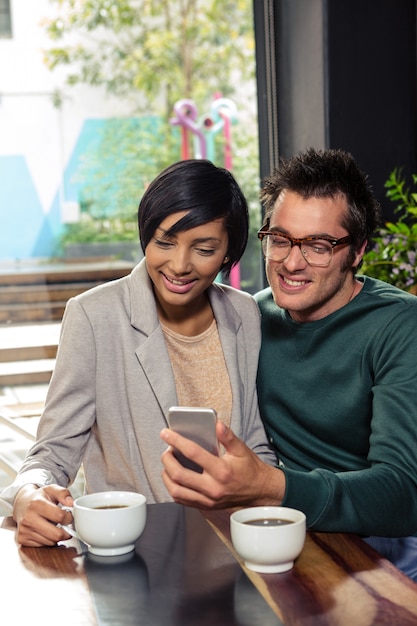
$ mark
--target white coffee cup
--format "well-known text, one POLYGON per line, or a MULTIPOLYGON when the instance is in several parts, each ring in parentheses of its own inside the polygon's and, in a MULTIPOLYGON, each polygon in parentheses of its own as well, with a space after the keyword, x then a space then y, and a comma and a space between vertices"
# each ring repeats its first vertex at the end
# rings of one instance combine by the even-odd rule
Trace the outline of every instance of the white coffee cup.
POLYGON ((139 493, 124 491, 109 491, 88 494, 75 499, 73 507, 67 507, 73 514, 75 529, 71 526, 62 526, 69 533, 87 544, 90 553, 101 556, 115 556, 125 554, 133 550, 135 542, 143 532, 146 522, 147 511, 146 504, 146 497, 139 493))
POLYGON ((301 552, 305 543, 306 529, 306 518, 304 513, 292 508, 277 506, 261 506, 242 509, 233 513, 230 518, 231 537, 234 548, 238 554, 244 561, 247 568, 262 573, 274 573, 287 571, 293 567, 294 561, 301 552))

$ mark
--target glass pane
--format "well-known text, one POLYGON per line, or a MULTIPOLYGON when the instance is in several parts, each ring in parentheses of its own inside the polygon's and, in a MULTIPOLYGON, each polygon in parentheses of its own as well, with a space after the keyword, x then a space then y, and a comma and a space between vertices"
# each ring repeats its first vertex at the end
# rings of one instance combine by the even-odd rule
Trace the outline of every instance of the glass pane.
MULTIPOLYGON (((134 0, 112 3, 112 15, 107 15, 103 2, 100 14, 95 15, 96 25, 86 22, 88 15, 65 14, 71 3, 81 12, 88 2, 68 3, 61 15, 61 3, 55 0, 16 3, 13 7, 14 38, 10 37, 10 6, 8 0, 0 0, 0 30, 9 35, 1 40, 0 169, 2 227, 0 253, 0 411, 25 424, 40 412, 54 365, 62 314, 69 298, 99 283, 127 275, 142 256, 138 239, 136 214, 139 200, 148 183, 165 165, 185 157, 183 136, 184 128, 172 123, 179 100, 192 100, 196 108, 194 132, 188 133, 189 156, 204 156, 198 138, 205 138, 205 155, 217 164, 231 169, 250 201, 251 232, 247 249, 234 277, 238 287, 253 293, 263 286, 260 247, 256 234, 260 224, 258 147, 254 63, 254 36, 251 30, 252 0, 229 4, 235 19, 225 14, 220 23, 216 12, 209 22, 202 13, 195 24, 190 21, 187 38, 173 27, 163 32, 165 3, 150 4, 134 0), (190 88, 184 77, 190 78, 179 61, 174 42, 187 41, 191 61, 198 52, 200 68, 210 64, 216 71, 190 88), (73 42, 84 44, 86 40, 98 45, 63 63, 73 42), (216 102, 230 107, 230 125, 220 116, 216 102), (97 62, 83 66, 83 59, 91 55, 97 62), (243 82, 240 78, 243 69, 251 70, 243 82), (85 27, 92 28, 93 36, 85 37, 85 27), (184 85, 173 98, 172 92, 178 84, 184 85), (60 37, 66 27, 71 32, 60 37), (72 19, 78 28, 70 29, 72 19), (195 47, 196 32, 200 45, 195 47), (152 91, 157 80, 158 92, 152 91)), ((219 4, 214 1, 201 3, 201 11, 219 4)), ((21 453, 28 442, 20 439, 15 452, 21 453)), ((174 22, 177 1, 168 2, 174 22)), ((0 445, 9 438, 0 431, 0 445)))

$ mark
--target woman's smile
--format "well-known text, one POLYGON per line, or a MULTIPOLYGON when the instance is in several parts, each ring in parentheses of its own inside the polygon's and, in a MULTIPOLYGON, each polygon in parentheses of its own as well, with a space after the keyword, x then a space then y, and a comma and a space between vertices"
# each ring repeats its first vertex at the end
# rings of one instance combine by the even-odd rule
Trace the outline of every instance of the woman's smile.
POLYGON ((161 272, 166 285, 167 289, 175 293, 188 293, 192 289, 194 285, 197 281, 197 279, 182 279, 176 278, 169 276, 163 272, 161 272))

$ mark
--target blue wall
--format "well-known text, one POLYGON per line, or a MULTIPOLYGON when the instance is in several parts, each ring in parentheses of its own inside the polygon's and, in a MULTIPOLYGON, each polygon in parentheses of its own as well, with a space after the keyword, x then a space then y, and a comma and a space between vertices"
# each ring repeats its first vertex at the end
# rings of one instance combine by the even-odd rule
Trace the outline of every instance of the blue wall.
POLYGON ((48 228, 40 202, 39 197, 25 160, 24 156, 12 156, 8 157, 0 157, 1 205, 1 213, 0 258, 7 259, 29 258, 34 256, 38 240, 43 238, 48 239, 48 228))
MULTIPOLYGON (((59 201, 59 189, 57 188, 52 204, 44 211, 41 205, 39 192, 34 183, 24 155, 0 156, 0 214, 1 218, 0 239, 0 260, 27 259, 37 257, 49 257, 55 255, 55 247, 57 238, 62 230, 59 201)), ((78 185, 73 180, 79 166, 81 156, 97 142, 98 129, 105 124, 107 120, 98 120, 85 120, 64 174, 64 201, 78 201, 78 185)))
MULTIPOLYGON (((64 226, 61 222, 60 207, 60 193, 64 202, 79 202, 87 179, 90 186, 98 187, 95 177, 99 169, 101 177, 107 170, 111 175, 113 195, 109 193, 105 200, 110 214, 117 209, 120 203, 118 183, 123 178, 117 174, 124 166, 124 159, 133 159, 135 164, 146 162, 146 153, 142 150, 138 161, 138 155, 124 154, 122 148, 123 138, 133 133, 139 133, 141 129, 146 131, 142 138, 149 136, 155 141, 161 141, 159 121, 155 116, 145 116, 140 118, 124 118, 90 119, 85 120, 63 175, 62 188, 57 187, 51 206, 42 209, 39 192, 32 178, 24 155, 0 157, 0 214, 3 219, 0 230, 0 260, 40 258, 47 258, 59 255, 57 243, 64 226), (101 142, 104 128, 121 141, 117 163, 112 154, 102 153, 101 142), (86 174, 85 163, 83 170, 83 156, 92 160, 86 174)), ((136 198, 133 202, 136 211, 136 198)))
MULTIPOLYGON (((24 155, 14 156, 0 156, 0 186, 1 190, 0 201, 1 228, 0 233, 0 260, 19 259, 28 259, 34 257, 52 257, 56 252, 56 241, 62 229, 59 200, 59 187, 57 187, 52 204, 46 208, 46 212, 42 209, 39 192, 34 183, 24 155)), ((99 127, 106 123, 106 120, 86 120, 84 123, 70 159, 64 173, 64 201, 78 201, 78 187, 72 181, 81 157, 95 139, 99 127)))

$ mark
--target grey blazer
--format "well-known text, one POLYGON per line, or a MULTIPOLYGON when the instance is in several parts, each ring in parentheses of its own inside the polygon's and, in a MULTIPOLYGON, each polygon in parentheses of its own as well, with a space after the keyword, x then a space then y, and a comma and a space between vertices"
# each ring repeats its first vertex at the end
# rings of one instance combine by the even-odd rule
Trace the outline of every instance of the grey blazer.
MULTIPOLYGON (((38 439, 28 454, 16 482, 16 486, 28 481, 43 484, 54 482, 65 486, 73 481, 82 462, 84 467, 87 491, 118 489, 139 491, 146 495, 149 503, 171 500, 161 478, 161 456, 167 445, 160 439, 160 430, 167 426, 167 412, 169 407, 177 404, 175 384, 164 338, 159 322, 151 284, 144 259, 128 276, 94 288, 70 300, 64 314, 57 358, 38 432, 38 439)), ((216 320, 233 392, 231 429, 266 461, 273 464, 276 460, 268 445, 257 407, 256 378, 260 336, 259 309, 251 295, 214 283, 208 293, 216 320)))

